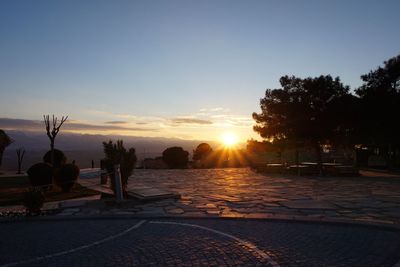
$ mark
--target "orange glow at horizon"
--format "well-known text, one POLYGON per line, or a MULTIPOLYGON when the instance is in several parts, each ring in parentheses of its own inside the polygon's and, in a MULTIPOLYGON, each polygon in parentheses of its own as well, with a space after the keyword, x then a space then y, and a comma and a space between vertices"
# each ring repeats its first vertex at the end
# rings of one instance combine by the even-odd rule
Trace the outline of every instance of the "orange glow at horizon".
POLYGON ((224 133, 222 136, 222 143, 223 143, 225 147, 233 147, 238 143, 238 139, 236 135, 232 133, 224 133))

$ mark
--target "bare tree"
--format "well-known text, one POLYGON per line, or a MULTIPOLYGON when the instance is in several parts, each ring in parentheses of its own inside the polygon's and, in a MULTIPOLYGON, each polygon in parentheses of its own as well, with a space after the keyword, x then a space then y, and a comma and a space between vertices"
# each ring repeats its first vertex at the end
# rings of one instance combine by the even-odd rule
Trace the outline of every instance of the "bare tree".
POLYGON ((47 136, 48 136, 50 140, 51 156, 51 162, 53 166, 54 164, 54 147, 55 139, 62 125, 68 118, 68 116, 64 117, 65 116, 62 116, 61 121, 57 127, 58 119, 53 114, 52 117, 52 128, 51 130, 50 123, 50 119, 49 115, 43 115, 46 128, 47 136))

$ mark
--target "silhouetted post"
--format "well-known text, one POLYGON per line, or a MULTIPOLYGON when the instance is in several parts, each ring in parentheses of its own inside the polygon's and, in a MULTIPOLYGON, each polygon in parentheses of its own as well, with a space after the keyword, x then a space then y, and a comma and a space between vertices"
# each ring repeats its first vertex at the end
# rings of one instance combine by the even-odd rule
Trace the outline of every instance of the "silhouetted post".
POLYGON ((118 164, 116 165, 114 165, 115 177, 115 193, 117 202, 122 202, 123 200, 123 195, 122 186, 120 170, 120 165, 118 164))
POLYGON ((91 167, 93 170, 94 166, 94 160, 92 160, 91 163, 91 167))
POLYGON ((21 174, 22 162, 25 154, 25 150, 22 148, 20 148, 16 150, 18 163, 18 170, 17 174, 21 174))

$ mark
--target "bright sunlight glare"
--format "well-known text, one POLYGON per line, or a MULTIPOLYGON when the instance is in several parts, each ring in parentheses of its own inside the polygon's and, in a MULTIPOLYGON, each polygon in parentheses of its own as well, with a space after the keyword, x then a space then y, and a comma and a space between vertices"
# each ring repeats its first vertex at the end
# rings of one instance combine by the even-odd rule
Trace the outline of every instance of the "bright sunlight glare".
POLYGON ((223 144, 228 147, 232 147, 232 146, 236 145, 237 141, 237 136, 235 134, 229 133, 225 133, 224 135, 223 133, 222 140, 223 144))

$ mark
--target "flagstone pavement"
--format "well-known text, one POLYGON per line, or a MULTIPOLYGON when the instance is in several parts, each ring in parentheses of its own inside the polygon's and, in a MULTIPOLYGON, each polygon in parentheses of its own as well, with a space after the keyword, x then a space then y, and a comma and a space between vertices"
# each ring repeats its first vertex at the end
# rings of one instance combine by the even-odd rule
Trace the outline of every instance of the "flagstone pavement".
MULTIPOLYGON (((353 178, 337 177, 303 177, 276 175, 263 175, 246 168, 235 169, 137 170, 129 180, 129 189, 156 188, 179 193, 181 198, 146 202, 130 201, 109 205, 102 199, 83 199, 73 202, 60 203, 61 212, 53 216, 29 220, 4 220, 0 228, 4 246, 0 246, 0 265, 44 266, 399 266, 400 193, 400 176, 368 171, 362 172, 362 176, 353 178), (390 227, 375 227, 346 224, 318 223, 337 219, 341 221, 354 221, 369 224, 390 225, 390 227), (246 218, 282 218, 286 220, 250 220, 246 218), (314 222, 300 222, 295 219, 310 221, 314 222), (84 215, 100 215, 100 217, 84 215)), ((98 177, 92 177, 93 184, 100 183, 98 177)))
MULTIPOLYGON (((340 219, 390 224, 400 224, 400 176, 370 171, 364 171, 360 177, 304 177, 281 175, 265 175, 257 173, 248 168, 234 168, 230 169, 197 169, 175 170, 136 170, 129 180, 129 189, 146 188, 157 188, 174 192, 180 194, 181 198, 177 200, 165 200, 140 204, 122 211, 117 209, 97 212, 105 214, 110 213, 155 216, 216 217, 263 218, 281 217, 286 218, 294 218, 298 217, 307 218, 311 220, 340 219)), ((88 211, 82 211, 78 214, 87 214, 88 211)))

